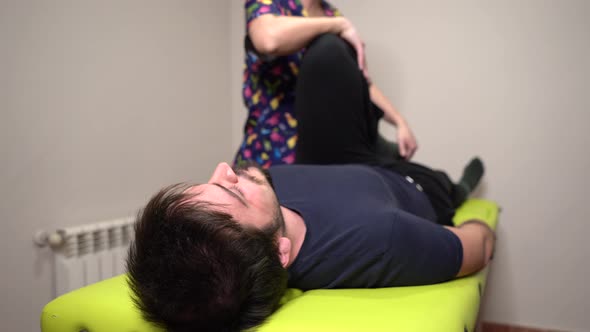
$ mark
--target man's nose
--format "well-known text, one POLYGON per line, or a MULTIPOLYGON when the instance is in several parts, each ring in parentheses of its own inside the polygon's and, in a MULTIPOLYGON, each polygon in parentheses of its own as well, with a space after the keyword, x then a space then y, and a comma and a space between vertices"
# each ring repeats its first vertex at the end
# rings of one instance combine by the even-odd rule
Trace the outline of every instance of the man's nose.
POLYGON ((227 163, 223 162, 217 165, 212 176, 209 181, 209 183, 231 183, 233 184, 238 182, 238 177, 232 169, 227 163))

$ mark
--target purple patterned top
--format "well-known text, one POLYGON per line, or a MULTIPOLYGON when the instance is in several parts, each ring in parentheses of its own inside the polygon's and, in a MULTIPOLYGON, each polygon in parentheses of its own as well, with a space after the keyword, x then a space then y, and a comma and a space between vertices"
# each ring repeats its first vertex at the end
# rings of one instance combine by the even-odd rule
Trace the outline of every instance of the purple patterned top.
MULTIPOLYGON (((295 159, 295 147, 297 140, 297 121, 294 112, 295 85, 304 49, 290 55, 278 57, 261 56, 251 49, 246 49, 243 90, 243 97, 244 103, 248 109, 248 116, 244 129, 244 138, 233 163, 238 164, 251 160, 267 168, 273 165, 293 163, 295 159)), ((251 21, 262 15, 268 14, 288 16, 309 16, 299 0, 245 0, 246 28, 248 29, 251 21)), ((340 16, 338 10, 326 1, 322 1, 322 5, 327 16, 340 16)))

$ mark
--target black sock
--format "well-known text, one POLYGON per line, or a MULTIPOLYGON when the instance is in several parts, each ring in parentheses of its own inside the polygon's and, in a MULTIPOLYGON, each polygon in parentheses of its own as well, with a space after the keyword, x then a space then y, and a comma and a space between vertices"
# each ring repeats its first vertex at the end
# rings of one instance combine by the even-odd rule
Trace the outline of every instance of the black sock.
POLYGON ((484 166, 481 160, 477 157, 474 157, 468 164, 465 168, 462 176, 458 184, 465 187, 469 191, 467 192, 472 192, 476 187, 482 177, 484 173, 484 166))
POLYGON ((464 169, 462 177, 454 188, 453 193, 453 200, 456 206, 457 206, 464 202, 472 191, 475 189, 478 184, 484 173, 484 167, 482 162, 477 156, 470 161, 464 169))

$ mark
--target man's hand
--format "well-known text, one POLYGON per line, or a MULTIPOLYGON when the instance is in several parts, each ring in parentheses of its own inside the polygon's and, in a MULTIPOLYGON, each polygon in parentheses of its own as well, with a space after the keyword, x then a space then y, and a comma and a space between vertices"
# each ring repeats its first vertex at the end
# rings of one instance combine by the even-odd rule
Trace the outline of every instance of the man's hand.
POLYGON ((410 160, 413 156, 418 147, 416 140, 412 132, 409 127, 405 124, 400 124, 397 129, 397 140, 399 148, 399 152, 402 157, 406 160, 410 160))

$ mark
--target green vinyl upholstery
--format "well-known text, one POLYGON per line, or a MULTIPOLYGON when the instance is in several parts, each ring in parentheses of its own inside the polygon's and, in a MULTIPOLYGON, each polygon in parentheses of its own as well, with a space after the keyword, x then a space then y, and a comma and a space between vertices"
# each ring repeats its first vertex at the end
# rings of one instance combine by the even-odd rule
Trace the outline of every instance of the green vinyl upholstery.
MULTIPOLYGON (((257 331, 263 332, 360 331, 391 331, 420 332, 473 331, 475 327, 479 308, 486 282, 488 267, 476 274, 435 285, 370 289, 344 289, 300 291, 295 289, 289 289, 283 299, 283 305, 257 331)), ((153 332, 161 330, 152 326, 143 320, 130 299, 125 275, 119 275, 60 296, 46 305, 41 316, 41 328, 43 332, 153 332)), ((478 219, 485 222, 495 230, 497 224, 499 208, 493 201, 470 199, 460 207, 455 216, 455 223, 459 224, 470 219, 478 219)))

